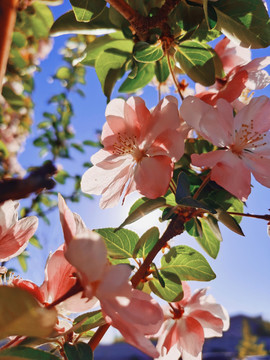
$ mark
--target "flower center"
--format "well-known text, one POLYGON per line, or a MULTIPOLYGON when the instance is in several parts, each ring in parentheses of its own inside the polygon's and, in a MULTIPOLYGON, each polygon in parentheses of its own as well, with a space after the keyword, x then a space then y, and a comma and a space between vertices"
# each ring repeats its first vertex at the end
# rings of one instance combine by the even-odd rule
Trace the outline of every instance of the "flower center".
POLYGON ((259 133, 258 131, 254 131, 254 122, 255 121, 251 120, 250 124, 242 124, 240 129, 239 131, 235 130, 235 140, 234 144, 230 145, 229 147, 231 151, 237 155, 241 155, 243 151, 252 152, 258 148, 264 146, 268 143, 262 140, 266 137, 266 133, 259 133))
POLYGON ((131 154, 136 162, 139 162, 145 155, 145 151, 141 150, 138 145, 137 142, 137 137, 133 135, 134 136, 127 135, 126 133, 122 134, 123 133, 118 133, 117 140, 113 145, 113 154, 118 155, 120 155, 131 154))
POLYGON ((173 304, 169 303, 171 304, 169 304, 171 308, 170 311, 172 313, 173 317, 173 319, 180 319, 182 316, 184 312, 184 307, 181 305, 177 303, 173 304))

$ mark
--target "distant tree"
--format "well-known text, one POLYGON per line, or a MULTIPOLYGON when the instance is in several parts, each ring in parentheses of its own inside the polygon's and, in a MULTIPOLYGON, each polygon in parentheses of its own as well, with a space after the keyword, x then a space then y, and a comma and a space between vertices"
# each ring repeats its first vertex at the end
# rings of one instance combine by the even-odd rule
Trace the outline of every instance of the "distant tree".
POLYGON ((259 344, 258 341, 258 337, 252 334, 250 328, 249 324, 247 320, 243 320, 243 337, 238 346, 238 358, 243 360, 246 356, 251 355, 267 355, 267 352, 263 343, 259 344))

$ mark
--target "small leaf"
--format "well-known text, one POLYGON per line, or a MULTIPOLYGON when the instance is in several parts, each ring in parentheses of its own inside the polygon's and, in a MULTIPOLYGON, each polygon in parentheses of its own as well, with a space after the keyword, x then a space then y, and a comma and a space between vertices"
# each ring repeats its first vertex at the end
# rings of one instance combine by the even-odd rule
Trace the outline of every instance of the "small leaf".
POLYGON ((184 172, 180 172, 178 176, 177 183, 177 187, 175 197, 177 204, 182 198, 189 197, 190 197, 190 186, 188 177, 184 172))
POLYGON ((153 45, 151 45, 146 42, 138 42, 134 45, 133 54, 133 55, 136 61, 144 63, 151 63, 160 60, 164 55, 164 53, 162 47, 162 43, 157 43, 153 45))
POLYGON ((82 22, 88 22, 98 16, 106 6, 106 2, 103 0, 70 0, 77 21, 82 22))
POLYGON ((25 250, 24 252, 18 255, 17 258, 18 261, 23 271, 26 272, 28 268, 27 261, 27 260, 29 257, 28 253, 25 250))
POLYGON ((113 258, 121 259, 132 258, 134 249, 140 237, 134 232, 130 230, 125 229, 121 229, 117 230, 113 228, 104 228, 94 230, 104 238, 109 256, 113 258))
POLYGON ((165 286, 166 287, 161 287, 159 280, 155 278, 151 279, 148 283, 150 287, 150 288, 154 293, 154 294, 158 296, 164 300, 169 302, 173 302, 180 301, 183 297, 183 291, 182 287, 181 282, 178 276, 172 273, 162 273, 162 278, 164 282, 165 286))
POLYGON ((198 242, 203 248, 207 253, 210 256, 215 259, 217 256, 219 252, 220 246, 220 242, 222 241, 222 237, 216 220, 211 217, 213 216, 207 216, 209 217, 200 219, 201 233, 195 238, 198 242))
POLYGON ((140 205, 133 210, 125 220, 116 230, 121 229, 121 228, 138 220, 144 216, 157 209, 166 205, 166 201, 164 198, 160 197, 161 198, 153 199, 149 199, 140 204, 140 205))
POLYGON ((71 344, 66 342, 63 347, 67 358, 67 360, 91 360, 94 358, 93 357, 92 351, 90 347, 87 343, 79 342, 75 343, 77 344, 71 344))
MULTIPOLYGON (((170 72, 168 64, 167 57, 164 56, 163 58, 156 62, 155 67, 155 74, 159 82, 162 83, 166 81, 170 74, 170 72)), ((172 67, 174 66, 172 63, 172 67)))
POLYGON ((24 346, 16 346, 18 347, 8 348, 1 351, 0 349, 0 359, 6 360, 10 360, 14 359, 15 360, 19 359, 28 360, 60 360, 60 358, 50 353, 46 352, 42 350, 36 349, 30 347, 24 346))
POLYGON ((49 336, 52 332, 57 320, 57 312, 53 309, 47 309, 39 305, 36 299, 28 292, 17 287, 1 286, 0 289, 0 338, 4 338, 8 336, 17 335, 26 336, 45 337, 49 336))
POLYGON ((123 82, 118 91, 124 93, 130 93, 135 92, 140 89, 144 87, 151 81, 153 77, 155 72, 155 68, 154 64, 150 63, 146 64, 147 63, 138 63, 137 77, 133 78, 129 78, 129 77, 123 82))
POLYGON ((36 235, 33 235, 31 239, 30 238, 29 243, 39 249, 42 249, 43 248, 38 239, 36 235))
POLYGON ((62 67, 60 67, 57 71, 55 75, 56 78, 62 80, 67 80, 69 79, 71 75, 71 71, 68 67, 64 66, 62 67))
POLYGON ((195 40, 185 40, 177 47, 176 58, 179 62, 181 67, 185 72, 194 82, 198 82, 205 86, 209 86, 215 84, 215 72, 214 55, 211 47, 205 43, 201 43, 195 40))
POLYGON ((153 227, 149 229, 141 236, 134 249, 133 254, 134 258, 138 257, 142 257, 144 260, 150 251, 151 251, 158 241, 160 236, 159 231, 157 227, 153 227))
POLYGON ((167 274, 167 278, 169 276, 167 273, 174 274, 179 277, 181 281, 186 280, 209 281, 215 278, 216 276, 206 259, 200 253, 193 249, 187 246, 175 246, 166 254, 162 257, 161 262, 161 266, 160 270, 163 277, 167 274))
POLYGON ((97 310, 89 313, 85 313, 79 316, 74 319, 73 326, 79 323, 83 320, 84 320, 80 326, 80 327, 75 330, 73 330, 77 333, 82 333, 96 327, 106 324, 106 322, 104 318, 103 317, 101 310, 97 310))
POLYGON ((241 228, 237 222, 234 217, 229 214, 224 210, 221 209, 217 209, 217 214, 214 215, 216 219, 222 223, 228 228, 234 232, 240 235, 245 236, 241 228))
POLYGON ((213 214, 217 213, 215 212, 217 211, 213 208, 207 205, 202 202, 192 198, 193 197, 186 197, 181 199, 180 199, 178 203, 179 205, 188 206, 196 208, 199 208, 207 211, 213 214))
POLYGON ((88 35, 95 34, 98 29, 100 34, 103 30, 104 34, 105 34, 119 28, 110 22, 109 17, 109 8, 105 8, 101 14, 93 20, 87 23, 83 22, 78 22, 76 19, 73 11, 69 11, 56 20, 51 28, 50 32, 52 36, 57 36, 65 34, 75 33, 88 35))
POLYGON ((112 34, 99 37, 98 37, 92 42, 88 45, 85 51, 85 56, 81 62, 84 65, 94 66, 94 63, 99 54, 109 48, 122 48, 122 44, 125 48, 126 45, 130 43, 130 47, 132 50, 132 42, 130 42, 130 40, 125 39, 122 33, 123 32, 118 31, 112 34))

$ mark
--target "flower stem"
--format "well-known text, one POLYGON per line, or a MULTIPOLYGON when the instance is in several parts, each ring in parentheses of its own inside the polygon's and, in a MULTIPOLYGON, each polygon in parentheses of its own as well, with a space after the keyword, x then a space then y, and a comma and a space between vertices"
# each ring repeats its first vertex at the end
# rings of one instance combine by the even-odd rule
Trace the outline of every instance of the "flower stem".
POLYGON ((211 174, 211 173, 210 171, 203 181, 200 186, 195 193, 193 197, 193 199, 197 199, 199 196, 201 192, 207 184, 209 182, 211 174))
POLYGON ((171 76, 172 76, 175 86, 177 90, 182 101, 184 100, 184 98, 182 94, 180 89, 179 84, 176 78, 171 65, 170 58, 168 51, 166 51, 167 60, 171 76))

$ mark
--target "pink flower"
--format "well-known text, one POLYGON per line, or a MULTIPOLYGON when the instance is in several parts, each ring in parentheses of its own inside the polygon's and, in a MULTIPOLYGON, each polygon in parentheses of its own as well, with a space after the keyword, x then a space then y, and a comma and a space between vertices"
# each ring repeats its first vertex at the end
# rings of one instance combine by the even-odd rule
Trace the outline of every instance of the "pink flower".
MULTIPOLYGON (((94 297, 98 299, 105 319, 108 323, 117 328, 128 342, 143 351, 150 356, 158 356, 158 353, 150 340, 144 336, 147 335, 155 334, 161 326, 163 314, 159 305, 149 295, 133 289, 129 278, 131 271, 130 266, 124 264, 112 265, 108 262, 106 245, 102 237, 98 234, 86 228, 82 231, 76 232, 75 217, 78 221, 78 215, 73 214, 66 205, 63 199, 59 195, 59 206, 62 224, 66 240, 65 249, 65 256, 69 263, 76 268, 77 275, 83 287, 83 295, 90 300, 94 297), (76 234, 72 238, 72 230, 76 234)), ((83 222, 79 221, 80 227, 83 222)))
POLYGON ((22 219, 18 220, 18 214, 17 210, 19 203, 15 201, 9 200, 0 205, 0 262, 8 261, 12 258, 17 256, 22 253, 25 249, 27 245, 29 240, 34 234, 38 226, 38 218, 34 216, 26 217, 22 219))
MULTIPOLYGON (((75 276, 76 270, 65 258, 64 255, 63 245, 61 245, 54 253, 49 256, 45 269, 45 279, 43 283, 40 287, 31 281, 15 278, 11 281, 13 285, 23 288, 32 294, 39 302, 45 306, 57 300, 67 293, 75 284, 77 280, 75 276)), ((82 298, 82 292, 78 293, 65 300, 57 306, 57 309, 60 314, 67 312, 71 313, 78 312, 82 312, 91 309, 96 304, 97 300, 89 301, 89 298, 82 298)))
POLYGON ((199 133, 203 137, 221 149, 203 154, 193 154, 191 157, 193 166, 208 167, 212 168, 211 173, 211 179, 237 197, 245 201, 250 193, 251 173, 264 186, 270 187, 270 144, 269 140, 270 118, 270 101, 265 95, 254 99, 233 117, 233 107, 226 101, 222 99, 218 100, 215 108, 194 97, 189 97, 184 100, 180 110, 181 114, 185 121, 199 133))
POLYGON ((270 56, 258 58, 251 61, 251 54, 250 50, 237 46, 227 38, 223 38, 216 46, 215 49, 221 59, 226 75, 223 79, 217 79, 214 85, 208 88, 208 90, 201 86, 196 87, 198 93, 196 96, 207 103, 213 105, 215 105, 218 99, 223 98, 230 102, 234 101, 241 96, 241 94, 245 89, 254 90, 265 88, 270 82, 270 75, 263 69, 270 64, 270 56))
POLYGON ((184 137, 178 129, 180 124, 177 101, 174 97, 168 96, 159 102, 155 109, 151 112, 147 109, 143 100, 138 97, 131 97, 126 102, 122 99, 114 99, 108 104, 105 115, 107 121, 104 125, 101 138, 104 148, 92 156, 91 160, 94 166, 86 171, 81 182, 82 191, 91 194, 102 195, 100 205, 102 208, 115 206, 123 193, 126 195, 136 190, 148 198, 156 198, 165 194, 168 188, 172 175, 174 163, 181 157, 184 151, 184 137))
POLYGON ((190 287, 183 281, 184 298, 180 302, 172 303, 170 308, 166 309, 165 316, 165 320, 160 331, 161 334, 158 339, 157 348, 161 353, 159 360, 166 360, 177 359, 181 356, 183 360, 190 360, 201 359, 201 353, 205 338, 218 337, 222 337, 222 331, 226 331, 229 326, 229 316, 226 310, 220 305, 216 303, 214 298, 210 295, 206 295, 207 288, 195 292, 191 297, 190 287))

